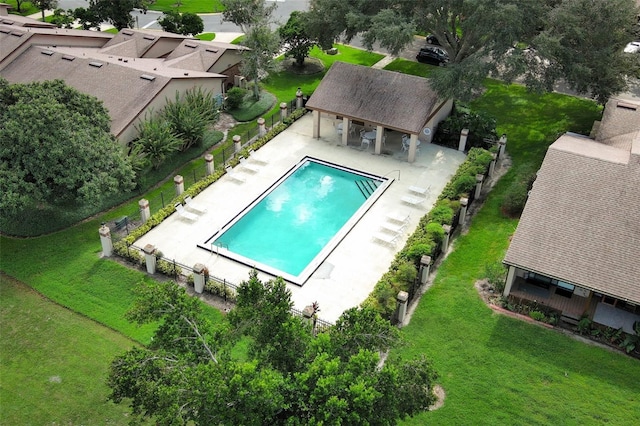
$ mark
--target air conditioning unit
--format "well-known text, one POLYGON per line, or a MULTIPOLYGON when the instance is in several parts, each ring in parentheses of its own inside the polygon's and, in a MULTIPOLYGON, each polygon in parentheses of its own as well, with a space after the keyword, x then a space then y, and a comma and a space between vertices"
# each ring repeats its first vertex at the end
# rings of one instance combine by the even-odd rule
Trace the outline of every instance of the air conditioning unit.
POLYGON ((246 88, 246 80, 244 76, 238 75, 234 75, 234 84, 236 87, 245 88, 246 88))

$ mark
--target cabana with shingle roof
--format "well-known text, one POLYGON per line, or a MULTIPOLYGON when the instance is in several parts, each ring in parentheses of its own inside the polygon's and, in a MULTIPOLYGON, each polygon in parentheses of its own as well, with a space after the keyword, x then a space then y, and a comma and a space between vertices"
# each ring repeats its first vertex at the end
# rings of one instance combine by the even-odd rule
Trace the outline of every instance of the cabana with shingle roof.
MULTIPOLYGON (((452 107, 452 100, 441 100, 430 87, 427 79, 420 77, 341 62, 335 62, 325 76, 306 104, 306 108, 312 110, 314 115, 313 137, 320 138, 320 119, 321 113, 343 118, 343 128, 347 129, 353 120, 372 124, 376 126, 375 153, 381 153, 384 128, 410 134, 410 142, 408 152, 408 162, 414 162, 419 138, 428 143, 438 123, 448 116, 452 107)), ((346 146, 348 134, 345 130, 342 134, 342 143, 346 146)))

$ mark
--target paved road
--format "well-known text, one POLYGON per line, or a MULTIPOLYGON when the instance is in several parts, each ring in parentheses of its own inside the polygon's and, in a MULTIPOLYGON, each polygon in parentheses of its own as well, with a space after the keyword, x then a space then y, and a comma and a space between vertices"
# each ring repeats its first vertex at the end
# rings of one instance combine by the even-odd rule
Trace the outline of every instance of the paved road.
MULTIPOLYGON (((274 28, 286 23, 292 11, 301 10, 307 10, 309 5, 309 0, 267 0, 267 2, 275 2, 277 7, 274 13, 274 28)), ((240 29, 234 24, 227 22, 222 22, 222 16, 220 13, 202 14, 200 15, 203 20, 205 32, 240 32, 240 29)), ((156 21, 162 16, 161 12, 154 11, 150 10, 145 13, 135 10, 131 13, 136 19, 136 26, 140 28, 161 29, 156 21)), ((88 7, 88 1, 84 0, 58 0, 58 7, 65 9, 74 9, 80 7, 88 7)))

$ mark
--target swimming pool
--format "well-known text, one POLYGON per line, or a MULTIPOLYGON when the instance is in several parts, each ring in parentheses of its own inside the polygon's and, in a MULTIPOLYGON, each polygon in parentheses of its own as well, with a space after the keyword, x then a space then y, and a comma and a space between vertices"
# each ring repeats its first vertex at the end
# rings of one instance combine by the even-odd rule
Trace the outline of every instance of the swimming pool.
POLYGON ((282 276, 285 280, 300 285, 304 283, 391 183, 390 179, 351 169, 310 157, 305 157, 262 194, 231 220, 221 229, 199 246, 203 248, 275 276, 282 276))

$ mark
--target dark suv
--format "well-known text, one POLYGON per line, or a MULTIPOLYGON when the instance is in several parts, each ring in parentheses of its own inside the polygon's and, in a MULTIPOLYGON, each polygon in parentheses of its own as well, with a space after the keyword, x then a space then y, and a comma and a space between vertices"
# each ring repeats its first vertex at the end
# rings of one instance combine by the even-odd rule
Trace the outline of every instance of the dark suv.
POLYGON ((448 54, 444 50, 440 48, 434 47, 422 47, 416 56, 418 62, 441 66, 445 66, 449 60, 448 54))

